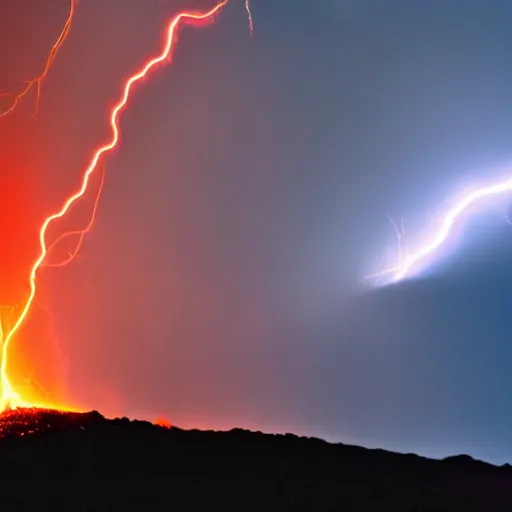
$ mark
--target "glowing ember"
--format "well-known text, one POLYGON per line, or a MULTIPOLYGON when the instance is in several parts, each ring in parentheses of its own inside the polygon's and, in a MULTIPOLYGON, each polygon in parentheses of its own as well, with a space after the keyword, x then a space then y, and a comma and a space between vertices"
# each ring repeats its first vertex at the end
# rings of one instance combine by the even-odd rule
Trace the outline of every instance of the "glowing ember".
POLYGON ((85 418, 85 413, 73 412, 67 412, 50 409, 34 408, 20 408, 13 410, 6 410, 0 414, 0 438, 10 436, 22 436, 45 432, 58 428, 69 428, 76 425, 85 418))
MULTIPOLYGON (((7 410, 0 413, 0 438, 15 437, 22 437, 52 432, 63 431, 69 433, 73 431, 77 432, 94 429, 114 428, 129 424, 147 427, 151 426, 151 422, 136 420, 132 421, 126 418, 107 419, 96 411, 86 412, 73 412, 39 408, 18 408, 13 410, 7 410)), ((168 420, 162 419, 152 424, 168 430, 172 428, 168 420)))

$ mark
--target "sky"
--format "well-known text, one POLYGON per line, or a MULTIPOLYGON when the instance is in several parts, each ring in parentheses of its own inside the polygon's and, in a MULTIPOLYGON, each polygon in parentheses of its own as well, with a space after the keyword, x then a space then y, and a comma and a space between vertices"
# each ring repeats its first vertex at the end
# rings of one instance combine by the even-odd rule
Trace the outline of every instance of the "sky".
MULTIPOLYGON (((510 406, 512 327, 509 304, 512 281, 512 228, 504 219, 509 202, 468 222, 452 252, 417 279, 382 288, 371 288, 362 277, 393 261, 397 241, 388 217, 404 218, 407 239, 412 245, 455 194, 467 185, 512 174, 512 73, 509 61, 511 4, 506 0, 431 0, 427 2, 404 0, 252 0, 255 34, 250 38, 243 1, 232 0, 211 26, 182 28, 173 59, 138 86, 121 121, 121 145, 105 159, 105 184, 94 229, 86 237, 79 256, 70 267, 43 269, 38 277, 37 304, 14 344, 19 375, 31 374, 49 393, 105 414, 153 419, 162 415, 178 426, 226 429, 237 427, 319 436, 325 439, 439 457, 462 452, 499 464, 512 460, 512 410, 510 406)), ((197 0, 80 0, 68 39, 43 85, 37 116, 33 117, 34 97, 25 98, 13 114, 0 119, 0 182, 5 198, 0 204, 0 306, 24 301, 30 265, 38 253, 37 231, 45 216, 55 211, 76 187, 95 147, 109 138, 108 111, 118 98, 125 78, 161 47, 167 23, 181 7, 211 7, 212 2, 197 0)), ((5 30, 1 30, 0 90, 14 91, 39 71, 67 16, 68 1, 0 1, 5 30)), ((98 179, 84 200, 50 235, 86 225, 98 179)), ((64 259, 71 244, 53 257, 64 259)))

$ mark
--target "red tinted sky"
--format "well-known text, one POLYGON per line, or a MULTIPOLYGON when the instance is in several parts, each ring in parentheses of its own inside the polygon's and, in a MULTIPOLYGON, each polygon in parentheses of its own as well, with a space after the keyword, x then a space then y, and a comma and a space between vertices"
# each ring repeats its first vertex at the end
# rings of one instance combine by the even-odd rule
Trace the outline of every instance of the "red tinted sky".
MULTIPOLYGON (((67 195, 75 189, 94 148, 108 137, 109 128, 106 122, 110 107, 118 98, 127 75, 137 69, 150 54, 159 51, 167 23, 182 5, 209 8, 214 2, 155 3, 149 6, 143 2, 90 2, 80 4, 68 40, 43 84, 40 107, 35 120, 31 116, 35 99, 34 94, 27 96, 10 116, 5 118, 0 126, 2 170, 0 185, 8 194, 0 206, 0 239, 7 248, 0 257, 1 303, 20 303, 26 298, 30 268, 38 253, 38 231, 45 216, 59 208, 67 195), (140 25, 140 19, 146 19, 145 26, 140 25), (95 35, 91 39, 91 26, 95 35)), ((121 361, 130 361, 130 365, 122 364, 113 356, 123 344, 124 330, 119 324, 115 329, 114 341, 105 342, 105 335, 95 335, 93 339, 87 339, 92 314, 96 325, 106 326, 116 315, 115 311, 103 318, 103 312, 111 291, 101 292, 95 279, 87 279, 89 268, 81 268, 79 260, 73 268, 60 270, 44 269, 39 273, 37 299, 26 322, 11 347, 9 369, 19 387, 28 380, 38 382, 60 402, 62 394, 62 371, 71 369, 71 386, 81 390, 69 400, 75 404, 84 402, 108 412, 122 413, 123 386, 116 379, 130 379, 132 360, 126 348, 121 361), (82 334, 78 338, 71 332, 85 323, 82 334), (101 376, 104 371, 111 376, 107 379, 101 376)), ((27 5, 11 4, 6 11, 9 25, 17 29, 2 32, 2 47, 13 48, 2 64, 5 69, 0 86, 1 90, 18 91, 27 77, 32 77, 42 69, 49 49, 67 16, 68 2, 62 1, 43 6, 38 1, 27 5)), ((116 256, 120 283, 130 282, 139 248, 134 246, 122 224, 133 222, 121 220, 120 230, 102 236, 99 225, 100 245, 113 236, 118 247, 126 246, 126 254, 116 256)), ((64 231, 86 224, 87 209, 93 200, 90 195, 63 222, 55 223, 49 233, 49 241, 64 231)), ((120 211, 127 206, 114 200, 120 211)), ((137 357, 136 347, 131 347, 132 356, 137 357)), ((127 185, 121 181, 115 186, 123 188, 127 185)), ((136 292, 131 301, 139 301, 136 292)), ((143 129, 138 137, 146 137, 143 129)))
MULTIPOLYGON (((38 131, 36 123, 27 123, 23 116, 13 115, 4 118, 0 124, 0 187, 3 197, 0 203, 0 242, 2 249, 0 253, 0 305, 18 306, 13 314, 18 314, 27 297, 30 269, 39 252, 39 229, 49 207, 45 200, 44 164, 45 160, 44 135, 38 131)), ((39 296, 35 306, 11 347, 8 368, 12 382, 25 398, 50 403, 64 403, 63 365, 59 360, 61 352, 51 334, 48 314, 41 309, 39 296)), ((28 109, 21 109, 25 115, 28 109)), ((4 317, 4 322, 12 319, 4 317)))
MULTIPOLYGON (((35 366, 49 388, 55 372, 46 360, 62 358, 72 400, 108 414, 169 418, 172 424, 222 427, 243 426, 294 430, 395 449, 436 454, 468 451, 479 457, 511 454, 510 355, 510 227, 504 223, 499 243, 503 250, 500 264, 482 264, 481 283, 415 284, 353 299, 358 275, 366 274, 386 243, 395 241, 385 213, 418 220, 418 224, 476 167, 485 169, 490 162, 510 161, 511 134, 510 2, 341 0, 253 0, 255 35, 250 39, 243 4, 234 0, 213 26, 182 30, 173 63, 143 82, 121 122, 121 147, 108 159, 105 189, 95 230, 87 237, 80 258, 70 267, 42 272, 38 300, 51 312, 52 325, 41 312, 32 317, 16 348, 26 354, 26 372, 35 366)), ((123 79, 160 45, 166 24, 179 6, 212 4, 206 0, 80 0, 68 42, 45 83, 37 119, 30 119, 33 103, 28 99, 11 120, 0 119, 1 183, 13 190, 3 191, 2 211, 18 214, 1 220, 3 261, 8 268, 6 298, 18 295, 17 276, 29 260, 31 220, 54 209, 76 187, 93 148, 108 136, 108 108, 117 100, 123 79), (12 179, 19 172, 26 185, 12 179)), ((38 72, 67 15, 68 0, 2 2, 0 90, 13 90, 38 72)), ((59 229, 73 229, 84 218, 90 198, 59 229)), ((465 270, 474 264, 460 258, 458 267, 465 270)))
POLYGON ((38 246, 38 232, 43 216, 43 207, 41 195, 41 174, 34 169, 40 170, 42 156, 31 136, 31 131, 19 117, 3 118, 0 124, 0 165, 2 169, 0 176, 0 188, 2 195, 0 202, 0 242, 2 249, 0 253, 0 304, 18 304, 24 299, 27 289, 27 272, 37 254, 38 246))

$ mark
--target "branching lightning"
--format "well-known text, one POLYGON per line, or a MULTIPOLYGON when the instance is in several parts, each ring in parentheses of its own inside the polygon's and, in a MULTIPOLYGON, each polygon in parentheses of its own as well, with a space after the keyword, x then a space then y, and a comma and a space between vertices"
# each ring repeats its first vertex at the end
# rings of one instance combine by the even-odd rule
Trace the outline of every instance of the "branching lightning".
MULTIPOLYGON (((467 193, 454 203, 452 207, 441 217, 440 224, 418 249, 401 257, 396 265, 381 272, 369 276, 366 278, 377 281, 386 275, 391 277, 391 282, 399 282, 412 276, 421 264, 426 264, 430 258, 434 258, 452 237, 454 228, 457 222, 462 222, 471 216, 473 209, 481 205, 484 201, 497 199, 508 193, 512 192, 512 178, 504 181, 478 188, 467 193)), ((504 215, 509 223, 508 216, 504 215)))
POLYGON ((403 258, 403 240, 404 230, 403 221, 403 217, 401 217, 400 226, 396 223, 392 217, 388 215, 388 219, 395 231, 397 240, 397 260, 399 268, 402 264, 403 258))
MULTIPOLYGON (((47 217, 42 226, 39 233, 40 253, 33 265, 29 277, 30 292, 21 312, 3 341, 1 352, 2 357, 0 369, 0 383, 1 387, 0 404, 0 409, 34 406, 23 399, 11 384, 8 374, 8 356, 10 343, 24 322, 32 306, 36 292, 36 279, 38 271, 42 266, 49 251, 54 244, 47 248, 46 233, 49 226, 55 221, 65 216, 73 204, 83 196, 87 190, 92 173, 96 170, 101 157, 115 148, 118 142, 119 136, 118 118, 121 113, 128 103, 133 86, 147 75, 153 68, 169 59, 174 46, 176 30, 180 23, 186 21, 197 21, 209 19, 226 6, 229 0, 222 0, 209 10, 203 13, 181 12, 172 19, 168 27, 166 41, 160 54, 147 61, 140 70, 128 78, 124 85, 122 96, 111 111, 110 117, 111 137, 110 141, 95 150, 89 165, 83 174, 80 188, 66 199, 59 211, 47 217)), ((71 13, 61 36, 52 50, 45 69, 47 73, 68 32, 75 6, 75 1, 71 1, 71 13)), ((16 104, 27 92, 15 97, 14 105, 7 113, 13 110, 16 104)), ((34 80, 32 84, 39 84, 44 77, 44 72, 40 79, 34 80)), ((96 214, 93 211, 92 223, 96 214)), ((252 17, 250 19, 252 28, 252 17)))
POLYGON ((70 236, 78 236, 78 240, 74 250, 70 253, 66 259, 57 263, 46 263, 44 260, 40 267, 53 267, 53 268, 66 266, 72 262, 77 256, 82 244, 85 234, 90 232, 95 222, 99 203, 104 185, 105 173, 105 166, 102 166, 101 171, 101 179, 94 203, 93 208, 89 222, 87 226, 81 230, 76 230, 63 233, 47 248, 47 256, 51 253, 54 248, 64 239, 70 236))
POLYGON ((59 51, 62 47, 69 33, 74 15, 76 6, 77 0, 70 0, 70 8, 67 20, 58 38, 52 47, 48 56, 44 69, 40 75, 28 81, 26 86, 19 94, 7 93, 0 93, 0 97, 10 98, 11 104, 8 109, 0 113, 0 118, 12 112, 17 106, 20 101, 31 91, 34 86, 36 87, 36 99, 34 112, 34 116, 36 115, 38 108, 41 91, 42 83, 48 74, 59 51))

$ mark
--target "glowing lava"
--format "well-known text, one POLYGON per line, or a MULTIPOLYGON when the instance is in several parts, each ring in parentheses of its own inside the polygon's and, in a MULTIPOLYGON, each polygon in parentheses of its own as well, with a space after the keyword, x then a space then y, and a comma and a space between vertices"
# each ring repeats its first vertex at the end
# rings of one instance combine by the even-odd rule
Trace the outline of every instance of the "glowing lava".
POLYGON ((169 429, 173 428, 172 427, 171 423, 166 419, 164 418, 158 418, 154 423, 154 425, 156 425, 169 429))
MULTIPOLYGON (((8 356, 10 343, 28 315, 36 293, 36 276, 48 253, 46 242, 46 233, 49 226, 52 222, 63 217, 74 203, 84 195, 88 187, 90 177, 96 169, 101 156, 115 148, 118 142, 119 134, 118 119, 119 115, 127 104, 133 86, 147 75, 156 66, 169 60, 174 46, 176 30, 181 21, 196 21, 207 20, 217 13, 227 4, 229 0, 223 0, 204 13, 181 12, 172 19, 168 27, 166 41, 160 54, 147 61, 140 70, 131 76, 125 83, 121 97, 111 111, 110 120, 112 136, 109 142, 96 149, 89 165, 84 172, 80 188, 66 199, 59 211, 47 217, 40 230, 39 240, 40 244, 40 255, 34 263, 29 276, 30 294, 20 314, 5 338, 2 345, 2 359, 0 369, 0 383, 1 387, 0 406, 2 410, 21 407, 31 407, 36 404, 27 403, 13 387, 8 377, 8 356)), ((74 2, 72 2, 72 10, 66 27, 51 53, 46 68, 50 66, 68 31, 73 12, 74 2)), ((41 83, 37 80, 33 83, 41 83)))
POLYGON ((0 117, 4 116, 12 112, 16 107, 21 99, 23 99, 35 85, 37 89, 36 100, 34 115, 37 113, 42 83, 46 77, 59 51, 63 45, 69 33, 74 15, 77 0, 71 0, 69 14, 64 26, 57 40, 52 47, 47 59, 45 66, 41 74, 37 77, 29 81, 24 89, 19 94, 5 93, 1 93, 0 97, 6 97, 10 98, 12 102, 10 107, 5 111, 0 113, 0 117))

